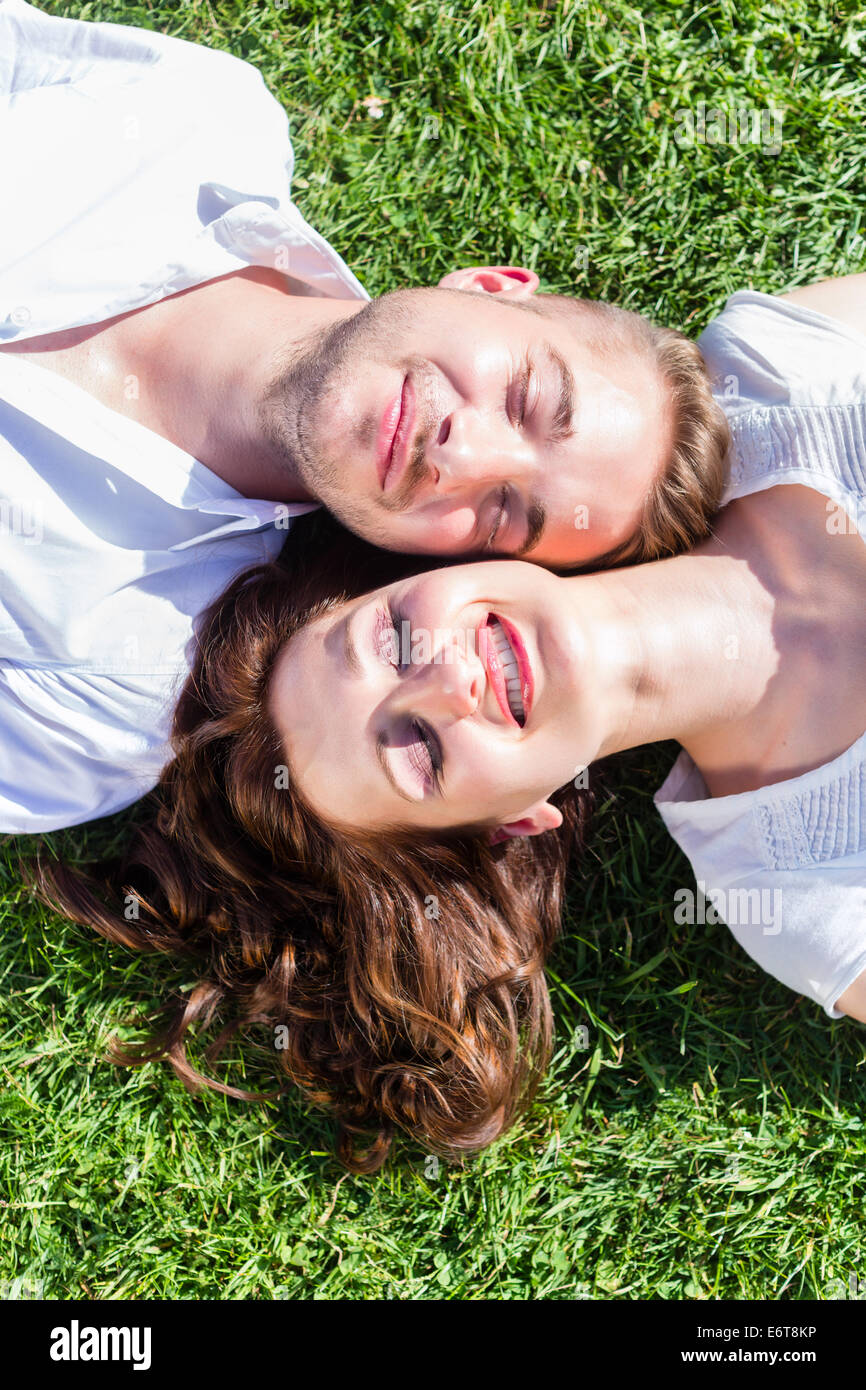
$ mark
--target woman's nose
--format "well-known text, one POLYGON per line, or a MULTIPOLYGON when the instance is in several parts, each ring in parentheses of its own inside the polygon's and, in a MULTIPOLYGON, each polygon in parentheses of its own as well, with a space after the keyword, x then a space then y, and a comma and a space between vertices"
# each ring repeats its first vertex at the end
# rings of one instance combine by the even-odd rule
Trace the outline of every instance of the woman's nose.
POLYGON ((411 666, 408 673, 401 682, 397 692, 400 702, 406 706, 406 711, 434 718, 465 718, 475 713, 483 696, 484 676, 478 659, 458 650, 456 646, 438 651, 430 662, 411 666))

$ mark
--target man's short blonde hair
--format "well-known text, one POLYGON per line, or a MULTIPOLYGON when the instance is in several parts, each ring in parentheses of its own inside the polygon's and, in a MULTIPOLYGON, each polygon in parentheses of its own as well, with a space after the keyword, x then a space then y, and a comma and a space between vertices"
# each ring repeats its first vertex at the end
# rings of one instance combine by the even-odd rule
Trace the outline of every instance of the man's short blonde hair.
POLYGON ((646 354, 659 373, 667 404, 671 442, 667 457, 648 494, 636 533, 626 541, 580 568, 597 569, 658 559, 684 552, 710 535, 712 520, 719 509, 727 480, 730 433, 725 415, 712 393, 705 362, 697 344, 676 330, 660 326, 638 314, 606 302, 562 295, 541 293, 515 303, 540 314, 581 315, 591 343, 602 355, 630 347, 646 354))

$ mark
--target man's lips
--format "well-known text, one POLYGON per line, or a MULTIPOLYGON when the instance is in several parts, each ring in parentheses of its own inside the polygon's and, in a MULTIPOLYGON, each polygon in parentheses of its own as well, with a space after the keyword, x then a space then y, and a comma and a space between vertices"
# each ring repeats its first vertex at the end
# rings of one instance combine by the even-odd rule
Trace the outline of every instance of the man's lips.
POLYGON ((402 386, 400 391, 386 406, 381 420, 377 443, 377 461, 380 484, 384 489, 384 482, 392 460, 392 449, 395 435, 402 411, 402 386))
POLYGON ((534 693, 534 680, 526 649, 514 626, 497 613, 490 613, 480 626, 478 632, 479 651, 498 704, 508 723, 518 728, 525 728, 528 722, 534 693), (511 710, 508 698, 504 674, 498 653, 488 633, 488 625, 492 619, 498 621, 509 642, 518 666, 524 716, 524 724, 520 725, 511 710))
POLYGON ((383 414, 378 443, 378 458, 380 482, 383 492, 393 491, 399 484, 410 458, 415 416, 415 393, 409 375, 404 378, 401 394, 388 403, 383 414))

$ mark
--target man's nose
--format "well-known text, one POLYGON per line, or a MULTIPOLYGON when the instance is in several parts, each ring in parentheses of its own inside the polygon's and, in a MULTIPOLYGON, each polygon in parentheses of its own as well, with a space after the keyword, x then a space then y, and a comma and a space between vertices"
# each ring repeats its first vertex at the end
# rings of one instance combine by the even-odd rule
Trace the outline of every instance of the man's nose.
POLYGON ((474 484, 505 480, 516 482, 525 474, 531 463, 531 449, 526 439, 505 420, 496 419, 469 406, 453 410, 443 423, 439 439, 430 452, 429 459, 439 476, 437 491, 446 495, 474 484))
POLYGON ((401 712, 424 716, 434 719, 458 719, 467 717, 475 713, 483 696, 485 678, 479 659, 455 646, 438 651, 430 662, 411 664, 394 693, 395 702, 401 712))

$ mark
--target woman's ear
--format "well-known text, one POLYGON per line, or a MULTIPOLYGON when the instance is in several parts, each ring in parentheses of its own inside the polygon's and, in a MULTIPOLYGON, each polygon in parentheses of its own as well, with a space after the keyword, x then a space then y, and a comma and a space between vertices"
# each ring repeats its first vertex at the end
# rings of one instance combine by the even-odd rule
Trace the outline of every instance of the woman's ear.
POLYGON ((538 290, 540 282, 538 276, 532 271, 524 267, 514 266, 475 266, 449 272, 439 280, 439 287, 484 293, 512 299, 528 298, 538 290))
POLYGON ((504 822, 496 829, 490 832, 489 843, 494 845, 519 836, 531 836, 559 828, 563 820, 562 813, 547 801, 540 801, 523 814, 504 822))

